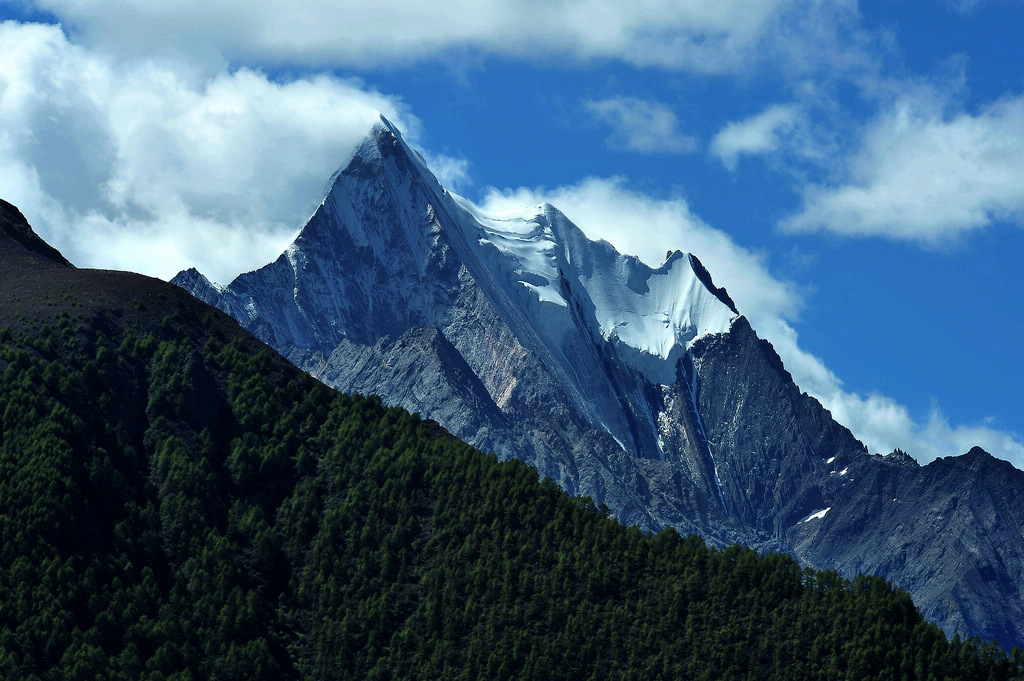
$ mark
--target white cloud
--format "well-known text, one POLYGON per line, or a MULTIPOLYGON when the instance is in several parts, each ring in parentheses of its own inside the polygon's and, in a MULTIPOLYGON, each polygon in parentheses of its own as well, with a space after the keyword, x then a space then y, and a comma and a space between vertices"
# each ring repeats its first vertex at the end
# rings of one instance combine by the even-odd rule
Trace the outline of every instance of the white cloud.
POLYGON ((473 184, 472 178, 469 171, 472 162, 463 157, 456 157, 439 154, 424 154, 428 167, 441 184, 452 191, 459 192, 473 184))
POLYGON ((812 25, 819 33, 824 23, 844 14, 856 14, 853 0, 821 0, 811 3, 794 0, 679 2, 671 0, 558 0, 540 3, 523 0, 451 0, 443 4, 403 0, 316 2, 218 0, 36 0, 36 5, 57 15, 94 45, 105 45, 122 54, 187 51, 237 63, 270 62, 320 67, 342 65, 363 67, 402 63, 452 51, 526 58, 566 57, 575 60, 620 59, 635 65, 684 69, 704 73, 725 73, 748 70, 753 64, 763 63, 783 50, 794 60, 807 48, 792 49, 812 25), (812 14, 815 21, 801 21, 812 14))
POLYGON ((741 155, 752 155, 767 154, 773 152, 786 143, 792 141, 784 138, 795 136, 798 127, 804 123, 805 116, 799 108, 793 105, 774 105, 759 114, 743 120, 727 123, 714 137, 710 145, 710 152, 715 156, 730 170, 734 170, 741 155))
POLYGON ((357 81, 315 75, 279 84, 260 72, 244 69, 210 75, 145 59, 126 66, 68 42, 58 27, 7 22, 0 24, 0 178, 5 198, 19 206, 39 232, 76 264, 133 270, 168 278, 184 267, 196 266, 216 280, 225 282, 244 269, 259 266, 278 256, 320 200, 325 181, 368 132, 379 110, 415 136, 419 125, 400 102, 369 90, 357 81))
POLYGON ((925 88, 903 95, 867 125, 856 151, 842 164, 837 183, 810 186, 803 191, 803 209, 783 222, 782 228, 793 233, 825 230, 848 236, 880 236, 935 247, 954 241, 968 232, 989 226, 996 221, 1024 222, 1024 97, 1010 97, 988 104, 975 113, 950 110, 943 96, 925 88))
POLYGON ((685 153, 693 151, 697 148, 696 138, 682 134, 678 129, 678 122, 674 112, 664 103, 629 97, 619 97, 602 100, 585 101, 584 106, 594 118, 610 126, 613 132, 606 142, 611 148, 642 153, 685 153))
POLYGON ((843 390, 842 383, 817 357, 801 349, 794 324, 803 305, 805 293, 795 285, 772 276, 765 257, 739 246, 726 234, 700 220, 681 197, 655 198, 631 189, 623 178, 588 178, 577 184, 550 189, 521 187, 513 190, 490 189, 481 200, 481 210, 497 212, 548 201, 555 205, 592 238, 608 240, 621 252, 634 254, 652 266, 660 265, 669 250, 677 249, 694 253, 710 271, 716 285, 725 287, 741 312, 748 318, 760 337, 769 339, 800 387, 818 399, 842 425, 846 426, 875 453, 889 453, 898 446, 925 463, 939 456, 960 455, 976 444, 1024 469, 1024 441, 1017 435, 1001 431, 986 424, 951 426, 937 405, 923 422, 914 419, 907 408, 889 397, 875 393, 865 396, 843 390))

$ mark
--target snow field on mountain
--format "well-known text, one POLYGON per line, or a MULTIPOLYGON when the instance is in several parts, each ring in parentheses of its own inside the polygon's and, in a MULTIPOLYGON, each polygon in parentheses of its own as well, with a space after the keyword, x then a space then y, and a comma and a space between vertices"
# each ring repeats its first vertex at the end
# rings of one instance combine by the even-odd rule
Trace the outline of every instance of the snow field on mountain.
POLYGON ((619 254, 609 243, 591 241, 555 207, 543 204, 489 216, 466 199, 450 195, 472 218, 478 232, 470 238, 481 247, 482 259, 503 278, 512 278, 534 295, 537 301, 562 307, 560 323, 553 323, 552 311, 526 305, 538 313, 534 320, 539 331, 558 341, 571 321, 560 281, 563 275, 572 289, 593 306, 593 319, 601 336, 616 346, 624 359, 654 383, 669 384, 675 382, 675 365, 689 346, 701 336, 727 332, 736 314, 702 283, 683 254, 676 252, 660 267, 654 270, 633 256, 619 254))
POLYGON ((603 254, 606 259, 595 266, 591 276, 582 279, 595 305, 595 311, 602 335, 617 346, 625 360, 654 383, 671 384, 676 381, 675 366, 687 348, 701 336, 728 331, 735 314, 700 282, 684 255, 677 253, 654 271, 636 258, 620 255, 609 248, 603 254))
POLYGON ((829 507, 812 513, 797 523, 800 524, 805 523, 817 519, 821 519, 832 509, 829 507))

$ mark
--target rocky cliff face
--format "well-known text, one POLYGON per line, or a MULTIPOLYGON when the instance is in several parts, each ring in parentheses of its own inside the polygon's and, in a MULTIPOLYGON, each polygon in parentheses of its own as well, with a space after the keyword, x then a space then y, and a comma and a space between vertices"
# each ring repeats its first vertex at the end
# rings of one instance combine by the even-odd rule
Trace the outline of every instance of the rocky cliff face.
POLYGON ((723 452, 719 469, 724 495, 730 513, 775 538, 804 563, 820 569, 835 569, 845 575, 878 574, 910 592, 925 617, 954 632, 997 641, 1008 649, 1024 641, 1024 473, 976 447, 966 455, 936 460, 923 467, 902 451, 874 457, 814 399, 800 392, 773 349, 744 323, 736 323, 730 333, 710 338, 693 349, 693 362, 702 381, 697 403, 711 443, 723 452))
POLYGON ((873 571, 910 590, 929 616, 951 630, 1015 644, 1024 641, 1022 535, 1024 474, 1010 468, 995 474, 979 452, 917 468, 896 457, 874 457, 817 402, 799 391, 769 343, 761 341, 695 257, 673 252, 657 270, 588 238, 557 209, 546 204, 501 216, 483 215, 473 205, 445 191, 394 127, 382 119, 335 178, 329 194, 293 244, 274 262, 221 288, 192 269, 173 281, 224 311, 300 367, 340 390, 381 394, 385 401, 437 420, 455 435, 485 450, 526 461, 567 489, 606 504, 621 520, 651 529, 672 526, 722 544, 737 541, 764 549, 790 551, 812 566, 836 568, 845 574, 873 571))
POLYGON ((835 489, 826 501, 831 509, 824 517, 795 527, 790 536, 796 555, 811 565, 836 568, 845 573, 885 574, 912 593, 924 616, 951 631, 973 634, 1006 646, 1021 645, 1024 604, 1020 588, 1024 585, 1024 515, 1021 501, 1024 497, 1024 473, 975 447, 967 455, 939 459, 921 468, 902 457, 858 457, 843 466, 841 478, 850 482, 835 489))

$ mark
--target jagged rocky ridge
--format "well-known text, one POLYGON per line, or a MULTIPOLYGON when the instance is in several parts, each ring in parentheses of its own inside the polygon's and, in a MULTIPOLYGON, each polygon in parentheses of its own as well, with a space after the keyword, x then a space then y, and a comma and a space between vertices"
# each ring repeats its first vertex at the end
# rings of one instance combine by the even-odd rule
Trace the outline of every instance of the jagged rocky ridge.
POLYGON ((716 544, 739 542, 764 549, 789 551, 811 566, 883 576, 911 592, 925 616, 953 631, 995 639, 1005 646, 1024 644, 1024 474, 980 450, 920 467, 906 456, 874 457, 815 400, 799 390, 770 344, 759 338, 695 257, 675 252, 656 270, 602 242, 592 242, 557 209, 547 204, 500 216, 483 215, 470 203, 446 191, 392 125, 382 118, 334 180, 328 195, 291 246, 276 261, 225 286, 214 285, 194 269, 179 274, 173 282, 228 313, 298 366, 340 390, 369 393, 433 419, 476 447, 524 460, 571 492, 590 495, 627 523, 699 533, 716 544))

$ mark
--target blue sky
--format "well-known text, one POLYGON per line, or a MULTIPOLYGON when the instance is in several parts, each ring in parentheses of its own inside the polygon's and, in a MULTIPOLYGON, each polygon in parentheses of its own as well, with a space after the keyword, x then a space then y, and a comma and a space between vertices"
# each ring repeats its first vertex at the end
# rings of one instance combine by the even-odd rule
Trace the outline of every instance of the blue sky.
POLYGON ((1024 468, 1024 360, 1018 349, 1024 330, 1024 292, 1019 264, 1024 251, 1024 124, 1024 3, 1019 0, 771 0, 722 2, 461 0, 435 6, 403 0, 363 3, 143 0, 0 2, 0 174, 0 196, 19 205, 38 230, 79 266, 126 268, 166 278, 193 264, 222 283, 277 256, 318 203, 326 182, 382 110, 423 153, 444 183, 485 208, 550 200, 589 233, 656 264, 669 248, 694 252, 781 355, 797 380, 878 453, 900 446, 922 461, 962 453, 976 443, 1024 468))

